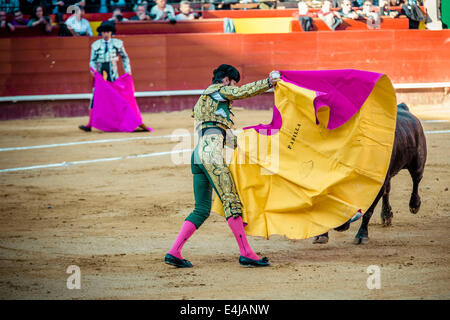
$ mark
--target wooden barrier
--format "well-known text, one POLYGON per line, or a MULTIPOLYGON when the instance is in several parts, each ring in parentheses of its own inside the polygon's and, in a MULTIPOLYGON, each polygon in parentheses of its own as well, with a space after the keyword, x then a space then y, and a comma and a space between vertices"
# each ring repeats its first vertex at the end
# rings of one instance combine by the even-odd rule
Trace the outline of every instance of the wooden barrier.
POLYGON ((59 30, 59 26, 55 24, 52 28, 51 32, 47 33, 42 27, 42 26, 33 27, 21 26, 15 26, 15 27, 14 31, 10 31, 9 29, 5 28, 0 29, 0 38, 19 37, 31 37, 54 36, 58 36, 59 30))
MULTIPOLYGON (((131 21, 116 23, 116 35, 158 34, 183 33, 223 33, 224 27, 224 23, 223 19, 204 19, 206 20, 184 21, 177 21, 174 25, 168 21, 131 21)), ((54 25, 51 32, 47 33, 40 27, 29 28, 25 26, 17 26, 14 31, 10 31, 6 28, 0 29, 0 38, 19 37, 31 37, 54 36, 58 36, 59 30, 59 25, 54 25)))
MULTIPOLYGON (((381 19, 380 29, 409 29, 409 20, 406 18, 395 18, 385 17, 381 19)), ((368 30, 369 28, 367 24, 365 19, 361 19, 353 20, 355 19, 342 18, 343 22, 335 31, 352 30, 368 30)), ((313 18, 313 31, 330 31, 330 29, 321 19, 317 18, 313 18)), ((290 28, 290 32, 301 32, 303 31, 300 24, 298 19, 296 19, 291 21, 290 28)))
POLYGON ((178 21, 174 24, 167 21, 141 21, 131 22, 129 21, 116 24, 117 35, 144 34, 159 34, 182 33, 223 33, 224 27, 223 19, 204 19, 206 20, 186 21, 178 21))
POLYGON ((402 17, 398 18, 384 17, 381 20, 380 28, 383 29, 409 29, 409 19, 405 17, 403 19, 402 17))
MULTIPOLYGON (((192 90, 206 88, 210 83, 213 69, 223 63, 235 65, 241 72, 242 83, 264 78, 272 70, 301 70, 358 69, 386 73, 394 83, 439 82, 450 82, 450 30, 433 31, 411 30, 355 30, 350 32, 304 32, 281 34, 172 34, 121 36, 130 58, 136 91, 192 90)), ((0 39, 0 96, 88 93, 92 91, 92 78, 89 72, 90 44, 98 38, 92 37, 42 37, 35 38, 14 38, 0 39)), ((81 115, 87 112, 86 102, 81 103, 83 108, 79 107, 80 101, 62 102, 0 103, 0 119, 39 115, 48 106, 52 105, 63 110, 54 111, 53 115, 81 115), (29 111, 25 105, 35 108, 29 111)), ((188 108, 197 97, 169 97, 145 98, 141 110, 146 111, 156 111, 188 108)), ((269 107, 270 101, 262 97, 237 104, 242 106, 269 107)), ((123 68, 119 62, 119 72, 123 74, 123 68)))
MULTIPOLYGON (((339 26, 338 26, 336 30, 366 30, 368 29, 366 20, 364 19, 353 19, 343 18, 343 23, 339 26)), ((408 28, 409 27, 405 28, 408 29, 408 28)), ((408 24, 408 19, 407 22, 408 24)))
POLYGON ((282 17, 290 17, 296 12, 298 12, 298 9, 285 9, 281 10, 273 9, 266 10, 262 9, 256 10, 221 10, 203 11, 202 15, 204 19, 219 18, 259 18, 282 17))
MULTIPOLYGON (((450 30, 435 31, 411 30, 356 30, 351 32, 304 32, 281 34, 173 34, 121 36, 131 61, 136 91, 178 90, 201 89, 207 86, 210 81, 213 68, 223 63, 235 65, 241 70, 243 82, 256 80, 265 76, 272 70, 304 70, 352 68, 386 73, 395 83, 440 82, 450 81, 450 44, 447 40, 450 36, 450 30)), ((90 93, 92 83, 89 71, 90 44, 98 38, 92 37, 45 37, 41 38, 14 38, 0 39, 0 96, 48 94, 83 93, 90 93)), ((120 71, 123 72, 120 62, 120 71)))
MULTIPOLYGON (((312 29, 311 31, 331 31, 331 29, 327 26, 325 22, 318 18, 313 18, 312 29)), ((295 19, 290 22, 290 31, 293 32, 302 32, 304 31, 300 24, 299 20, 295 19)))

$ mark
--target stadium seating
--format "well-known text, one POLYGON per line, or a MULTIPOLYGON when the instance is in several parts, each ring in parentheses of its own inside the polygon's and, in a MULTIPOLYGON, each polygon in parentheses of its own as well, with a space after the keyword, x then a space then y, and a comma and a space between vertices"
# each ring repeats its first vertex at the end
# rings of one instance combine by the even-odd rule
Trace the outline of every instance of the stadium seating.
MULTIPOLYGON (((156 21, 129 21, 121 23, 117 23, 117 35, 150 34, 193 33, 223 33, 224 28, 223 23, 223 18, 229 18, 234 19, 237 33, 271 33, 302 32, 299 22, 295 16, 298 11, 297 9, 272 9, 268 10, 256 9, 249 9, 247 10, 213 10, 201 11, 203 19, 192 21, 179 21, 174 24, 168 22, 156 21), (261 20, 269 19, 265 22, 261 20)), ((17 27, 14 32, 4 29, 0 31, 0 38, 17 37, 52 36, 57 36, 59 31, 59 26, 54 24, 53 29, 50 33, 46 33, 40 28, 35 28, 17 27)), ((408 20, 404 15, 399 18, 384 17, 381 22, 380 29, 409 29, 409 24, 408 20)), ((355 20, 351 19, 343 19, 344 23, 339 26, 336 30, 368 30, 366 22, 362 19, 355 20)), ((113 15, 110 13, 86 13, 85 17, 90 23, 95 36, 97 35, 95 29, 101 22, 109 19, 113 15)), ((317 17, 313 19, 313 31, 330 31, 329 27, 317 17)), ((124 12, 123 16, 128 19, 136 14, 133 12, 124 12)), ((318 9, 309 9, 313 16, 317 14, 318 9)), ((401 7, 391 7, 391 10, 401 10, 401 7)), ((56 20, 55 15, 51 15, 52 21, 56 20)), ((63 19, 67 19, 70 15, 66 14, 63 19)), ((14 18, 9 15, 8 20, 14 18)), ((425 11, 423 7, 420 8, 425 11)))
MULTIPOLYGON (((387 17, 381 19, 380 29, 409 29, 409 21, 406 17, 402 18, 393 18, 387 17)), ((342 24, 335 30, 365 30, 369 29, 364 19, 359 19, 357 20, 344 18, 342 24)), ((317 18, 313 18, 313 31, 330 31, 330 29, 321 19, 317 18)), ((291 20, 290 31, 293 32, 301 32, 303 31, 300 24, 298 20, 291 20)))

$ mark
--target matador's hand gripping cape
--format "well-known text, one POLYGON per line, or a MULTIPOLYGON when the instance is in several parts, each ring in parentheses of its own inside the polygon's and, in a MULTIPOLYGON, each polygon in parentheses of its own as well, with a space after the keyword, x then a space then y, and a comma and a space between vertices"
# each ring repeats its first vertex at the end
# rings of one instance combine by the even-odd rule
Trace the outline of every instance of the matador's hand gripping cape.
MULTIPOLYGON (((274 233, 297 239, 303 239, 319 235, 345 223, 359 210, 364 213, 371 205, 383 185, 390 161, 396 124, 396 101, 395 92, 388 77, 381 74, 355 70, 333 70, 329 71, 281 71, 282 80, 276 85, 272 124, 246 127, 238 137, 239 147, 235 150, 230 168, 243 208, 243 220, 247 223, 246 234, 268 237, 274 233)), ((215 199, 213 211, 222 213, 223 209, 219 199, 215 199)))

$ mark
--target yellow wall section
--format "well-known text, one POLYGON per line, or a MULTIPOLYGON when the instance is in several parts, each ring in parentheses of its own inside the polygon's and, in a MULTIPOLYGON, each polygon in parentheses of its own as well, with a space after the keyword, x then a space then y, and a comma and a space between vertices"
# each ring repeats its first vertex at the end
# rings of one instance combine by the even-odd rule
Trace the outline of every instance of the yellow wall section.
POLYGON ((293 18, 288 17, 286 18, 261 18, 233 19, 235 26, 236 33, 246 34, 265 33, 290 33, 290 22, 293 18))
POLYGON ((99 27, 102 22, 103 21, 91 21, 90 24, 93 34, 93 36, 98 36, 98 33, 96 29, 99 27))

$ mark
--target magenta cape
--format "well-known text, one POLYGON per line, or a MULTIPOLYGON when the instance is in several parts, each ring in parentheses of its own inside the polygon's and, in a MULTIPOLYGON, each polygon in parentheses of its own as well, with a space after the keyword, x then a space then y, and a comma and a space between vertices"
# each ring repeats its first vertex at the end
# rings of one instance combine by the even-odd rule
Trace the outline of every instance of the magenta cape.
MULTIPOLYGON (((316 96, 313 101, 316 117, 316 122, 318 125, 317 112, 321 107, 326 106, 330 109, 329 121, 327 127, 330 130, 338 128, 349 120, 358 112, 369 96, 382 74, 373 72, 349 69, 342 70, 306 71, 280 71, 282 80, 306 89, 316 91, 316 96)), ((270 135, 277 133, 282 125, 282 118, 278 109, 275 105, 273 108, 273 118, 271 124, 261 124, 243 128, 245 130, 250 129, 254 129, 261 134, 270 135)))
MULTIPOLYGON (((105 81, 99 72, 95 72, 95 85, 93 101, 92 118, 92 126, 97 129, 108 132, 132 132, 143 123, 139 108, 134 95, 134 83, 131 75, 127 73, 121 76, 113 82, 105 81)), ((149 132, 154 130, 148 126, 149 132)))
POLYGON ((281 76, 284 81, 289 82, 303 88, 315 91, 316 97, 313 102, 316 115, 316 121, 318 124, 317 115, 317 111, 323 106, 328 106, 330 110, 329 120, 327 128, 330 130, 334 129, 344 124, 358 112, 369 96, 382 74, 378 73, 351 69, 345 69, 341 70, 305 71, 281 71, 281 76))

